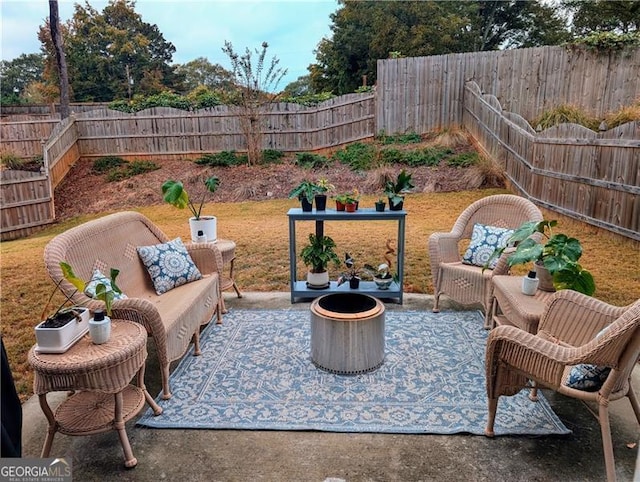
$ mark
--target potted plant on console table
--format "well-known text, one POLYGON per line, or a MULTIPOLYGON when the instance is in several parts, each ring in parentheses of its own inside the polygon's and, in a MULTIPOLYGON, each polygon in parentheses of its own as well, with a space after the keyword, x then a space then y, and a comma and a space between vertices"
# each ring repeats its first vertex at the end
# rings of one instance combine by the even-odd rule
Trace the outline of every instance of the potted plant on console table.
POLYGON ((341 262, 334 250, 336 246, 332 238, 325 236, 317 236, 312 233, 309 236, 309 244, 302 249, 300 255, 304 263, 309 269, 307 276, 307 286, 312 289, 324 289, 330 287, 329 274, 327 269, 330 262, 333 262, 337 267, 341 262))
POLYGON ((412 180, 412 174, 408 173, 403 168, 396 178, 395 181, 390 179, 385 182, 384 193, 388 198, 389 202, 389 209, 392 211, 398 211, 403 209, 404 195, 415 187, 412 180))
MULTIPOLYGON (((167 180, 162 186, 163 199, 168 203, 180 209, 188 207, 193 215, 189 220, 191 236, 193 242, 198 241, 198 231, 202 231, 208 242, 215 242, 217 239, 217 218, 214 216, 204 216, 201 214, 205 199, 206 192, 202 196, 199 204, 197 207, 189 196, 181 181, 167 180)), ((218 177, 212 176, 203 181, 207 192, 214 194, 221 182, 218 177)))

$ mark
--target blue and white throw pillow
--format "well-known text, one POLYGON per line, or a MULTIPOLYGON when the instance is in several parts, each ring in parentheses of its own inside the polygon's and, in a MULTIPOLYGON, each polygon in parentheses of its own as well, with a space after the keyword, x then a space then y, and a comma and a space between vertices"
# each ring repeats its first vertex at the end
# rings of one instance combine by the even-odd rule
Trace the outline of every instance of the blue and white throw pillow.
MULTIPOLYGON (((112 291, 112 287, 110 278, 106 277, 99 269, 95 269, 89 282, 85 287, 84 292, 87 296, 92 298, 96 298, 96 289, 97 285, 101 283, 105 285, 106 291, 112 291)), ((118 293, 114 292, 114 300, 126 299, 128 297, 123 293, 118 293)))
POLYGON ((571 388, 591 392, 598 391, 608 376, 611 369, 608 367, 598 366, 590 364, 581 364, 573 367, 570 372, 566 385, 571 388))
MULTIPOLYGON (((503 248, 507 245, 508 240, 514 232, 514 230, 475 223, 473 229, 471 242, 464 254, 462 259, 462 263, 483 267, 487 264, 487 262, 496 249, 503 248)), ((498 261, 498 257, 494 257, 489 264, 487 268, 494 269, 498 261)))
MULTIPOLYGON (((599 390, 602 385, 606 380, 611 370, 609 367, 598 366, 590 364, 581 364, 573 367, 570 372, 566 385, 571 388, 591 392, 599 390)), ((605 335, 610 325, 609 325, 596 334, 596 339, 598 339, 605 335)))
POLYGON ((147 269, 152 281, 157 294, 160 295, 172 289, 185 284, 203 278, 186 249, 180 237, 166 243, 149 246, 145 246, 137 247, 138 254, 147 269))

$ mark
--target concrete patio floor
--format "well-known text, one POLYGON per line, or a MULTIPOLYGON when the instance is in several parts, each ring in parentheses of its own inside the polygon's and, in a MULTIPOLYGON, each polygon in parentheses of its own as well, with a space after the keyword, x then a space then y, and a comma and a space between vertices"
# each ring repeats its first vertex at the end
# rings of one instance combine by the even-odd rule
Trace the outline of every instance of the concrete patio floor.
MULTIPOLYGON (((606 480, 599 424, 583 404, 545 390, 545 394, 557 415, 573 433, 568 436, 517 437, 507 436, 493 439, 472 435, 415 435, 327 433, 321 432, 153 429, 135 426, 135 419, 127 423, 127 431, 138 466, 132 469, 124 469, 122 450, 116 431, 79 438, 56 434, 50 457, 65 457, 73 463, 73 480, 78 481, 277 481, 598 481, 606 480)), ((640 430, 627 399, 613 403, 610 410, 617 477, 618 481, 640 480, 640 468, 636 468, 640 430)), ((23 457, 39 458, 46 431, 46 421, 35 396, 23 404, 23 457)), ((246 293, 240 300, 232 293, 224 293, 228 308, 291 308, 289 293, 246 293)), ((146 375, 147 388, 154 398, 160 391, 160 380, 153 345, 150 341, 146 375)), ((432 296, 405 294, 404 305, 386 303, 387 309, 409 309, 430 310, 433 304, 432 296)), ((49 394, 50 404, 55 405, 64 397, 64 393, 49 394)), ((640 391, 640 368, 634 371, 634 386, 640 391)), ((297 303, 294 308, 302 308, 309 303, 297 303)), ((457 309, 445 303, 443 309, 457 309)))

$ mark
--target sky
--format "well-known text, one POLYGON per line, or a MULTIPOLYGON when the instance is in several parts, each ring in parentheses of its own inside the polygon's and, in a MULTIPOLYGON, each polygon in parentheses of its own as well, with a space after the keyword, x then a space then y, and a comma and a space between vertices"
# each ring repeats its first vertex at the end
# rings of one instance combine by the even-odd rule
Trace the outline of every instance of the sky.
MULTIPOLYGON (((231 66, 228 57, 221 51, 225 41, 230 41, 237 53, 243 54, 246 48, 260 49, 263 41, 268 43, 267 62, 274 56, 280 60, 279 66, 288 69, 288 73, 278 86, 279 90, 299 77, 308 74, 307 66, 315 61, 314 51, 323 37, 330 38, 330 14, 338 9, 337 0, 263 0, 259 1, 241 0, 136 0, 135 10, 146 23, 157 25, 166 40, 176 47, 172 63, 185 63, 199 57, 205 57, 213 64, 217 63, 230 70, 231 66)), ((22 54, 40 53, 40 43, 37 37, 38 27, 44 23, 49 14, 48 0, 0 0, 1 32, 1 60, 12 60, 22 54)), ((71 18, 76 2, 84 6, 84 1, 59 0, 59 13, 62 24, 71 18)), ((89 5, 101 12, 108 1, 89 0, 89 5)))

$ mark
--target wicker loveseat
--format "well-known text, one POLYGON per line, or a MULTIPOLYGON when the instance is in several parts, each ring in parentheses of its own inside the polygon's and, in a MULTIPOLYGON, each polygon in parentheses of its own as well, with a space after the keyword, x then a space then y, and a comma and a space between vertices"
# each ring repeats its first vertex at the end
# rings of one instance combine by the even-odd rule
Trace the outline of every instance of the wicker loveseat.
POLYGON ((194 343, 194 354, 199 355, 199 332, 201 325, 207 324, 217 312, 217 322, 221 322, 221 294, 219 281, 223 262, 219 250, 212 244, 186 244, 187 251, 202 274, 202 278, 175 288, 161 295, 156 294, 152 281, 136 250, 137 246, 149 246, 169 241, 168 237, 146 217, 136 212, 123 212, 106 216, 75 227, 53 238, 46 246, 44 256, 46 268, 54 283, 60 283, 60 289, 72 298, 73 302, 94 309, 104 307, 103 302, 92 299, 76 291, 72 284, 65 280, 60 265, 61 260, 69 263, 80 278, 89 280, 95 268, 108 275, 110 268, 121 270, 116 281, 127 298, 113 301, 112 317, 138 322, 143 325, 154 340, 161 371, 164 398, 170 398, 169 377, 169 367, 171 362, 183 357, 192 339, 194 343))

